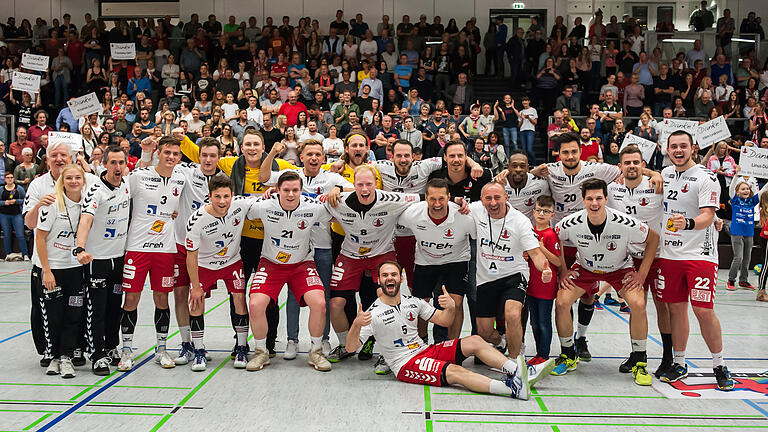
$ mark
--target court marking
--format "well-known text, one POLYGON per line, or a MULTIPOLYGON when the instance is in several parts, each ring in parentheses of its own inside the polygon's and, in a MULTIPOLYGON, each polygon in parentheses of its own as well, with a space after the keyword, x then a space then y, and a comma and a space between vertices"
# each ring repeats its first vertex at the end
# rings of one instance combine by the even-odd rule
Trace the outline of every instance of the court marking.
POLYGON ((12 336, 6 338, 2 340, 0 340, 0 344, 13 339, 17 337, 21 336, 32 331, 29 329, 24 331, 23 331, 12 336))
MULTIPOLYGON (((671 428, 720 428, 763 429, 768 429, 768 425, 714 425, 704 424, 700 425, 678 424, 650 424, 628 423, 588 423, 580 422, 572 423, 570 422, 566 423, 558 422, 557 425, 566 426, 592 426, 615 427, 648 427, 671 428)), ((555 423, 549 422, 504 421, 458 420, 435 420, 436 423, 478 424, 518 425, 547 425, 551 426, 555 423)))

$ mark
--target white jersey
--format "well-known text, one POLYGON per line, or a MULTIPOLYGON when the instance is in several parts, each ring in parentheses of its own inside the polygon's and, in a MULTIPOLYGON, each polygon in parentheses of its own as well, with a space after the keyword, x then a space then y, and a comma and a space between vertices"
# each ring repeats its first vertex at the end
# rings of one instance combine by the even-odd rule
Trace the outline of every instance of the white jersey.
POLYGON ((436 311, 432 305, 420 299, 401 294, 401 303, 397 306, 388 306, 378 299, 366 310, 371 313, 371 323, 360 330, 360 342, 366 341, 371 336, 375 337, 378 349, 396 376, 398 375, 401 368, 412 358, 428 347, 418 335, 417 323, 419 318, 426 321, 432 318, 436 311))
POLYGON ((93 217, 92 225, 90 229, 85 247, 86 251, 96 259, 111 259, 121 257, 125 254, 130 212, 130 188, 125 178, 121 178, 120 186, 115 187, 102 178, 97 182, 89 187, 85 193, 82 212, 93 217))
MULTIPOLYGON (((37 230, 49 231, 46 240, 46 248, 50 269, 67 269, 81 266, 73 252, 76 247, 76 233, 82 206, 82 202, 74 202, 65 196, 66 211, 60 211, 56 202, 46 207, 40 207, 38 214, 37 230)), ((33 265, 42 267, 38 257, 34 257, 33 265)))
POLYGON ((534 215, 533 211, 535 206, 536 200, 539 196, 550 194, 549 186, 547 180, 528 173, 526 184, 521 188, 513 188, 508 181, 505 186, 505 190, 508 195, 508 201, 511 206, 525 215, 533 224, 534 220, 534 215))
POLYGON ((429 266, 466 261, 470 261, 470 238, 475 236, 475 225, 473 219, 468 215, 463 215, 458 212, 459 206, 454 203, 449 203, 447 219, 438 225, 433 222, 428 213, 428 203, 420 202, 412 205, 400 215, 398 224, 411 230, 416 239, 415 264, 423 266, 429 266))
MULTIPOLYGON (((419 161, 414 161, 411 166, 409 173, 405 176, 398 176, 394 162, 389 160, 378 160, 372 163, 378 170, 381 176, 383 188, 386 191, 420 194, 425 194, 430 174, 442 168, 443 162, 441 158, 435 157, 419 161)), ((413 236, 412 231, 398 224, 395 234, 397 236, 413 236)))
POLYGON ((297 208, 291 211, 284 210, 280 204, 277 195, 273 198, 254 202, 247 214, 249 219, 261 219, 264 227, 264 241, 261 256, 272 262, 279 264, 294 264, 313 259, 313 248, 311 241, 312 228, 316 222, 329 222, 331 218, 322 203, 316 199, 303 196, 297 208))
MULTIPOLYGON (((651 229, 660 234, 662 228, 663 212, 663 195, 657 192, 652 188, 648 177, 643 176, 640 184, 635 189, 630 189, 625 185, 614 182, 608 185, 607 206, 620 212, 626 213, 644 223, 651 229)), ((634 244, 630 244, 630 254, 633 258, 642 259, 644 255, 644 245, 634 244)), ((657 257, 660 249, 657 249, 657 257)))
POLYGON ((607 273, 633 267, 629 249, 631 244, 641 244, 646 241, 649 229, 646 224, 619 211, 606 207, 607 218, 603 226, 593 230, 589 223, 586 210, 582 210, 567 217, 557 224, 555 230, 561 242, 569 241, 577 247, 576 261, 584 269, 594 273, 607 273))
MULTIPOLYGON (((305 174, 303 169, 287 169, 279 171, 272 171, 269 180, 266 184, 268 186, 275 186, 280 176, 287 171, 296 171, 302 180, 303 188, 303 194, 308 196, 314 198, 320 195, 326 195, 337 186, 344 188, 354 188, 353 184, 339 174, 334 172, 324 170, 320 170, 316 176, 312 177, 305 174)), ((330 223, 326 221, 317 221, 312 228, 312 233, 311 240, 314 249, 331 249, 330 223)))
MULTIPOLYGON (((575 212, 584 208, 581 196, 581 185, 585 180, 593 178, 601 179, 608 183, 612 182, 621 174, 618 166, 602 163, 585 162, 580 161, 580 171, 575 175, 569 175, 565 173, 562 162, 551 163, 547 164, 549 174, 547 179, 552 196, 555 202, 555 215, 551 224, 555 225, 565 217, 575 212)), ((569 242, 563 245, 572 246, 569 242)))
POLYGON ((345 192, 341 194, 338 206, 334 209, 326 201, 325 205, 330 214, 340 223, 346 235, 341 247, 341 253, 348 257, 357 259, 377 256, 394 251, 394 231, 399 215, 407 209, 409 205, 419 201, 419 196, 414 194, 404 194, 375 190, 376 196, 374 203, 369 206, 364 206, 359 203, 355 192, 345 192))
POLYGON ((697 164, 682 173, 676 172, 674 165, 661 170, 664 183, 663 205, 664 209, 664 228, 661 235, 661 258, 673 260, 687 260, 706 261, 718 263, 718 251, 717 247, 718 235, 713 223, 705 229, 685 230, 676 230, 671 223, 671 219, 674 214, 680 214, 687 218, 694 218, 698 216, 701 208, 719 208, 720 186, 715 174, 704 167, 697 164))
MULTIPOLYGON (((189 220, 190 216, 196 212, 205 205, 209 203, 208 191, 208 183, 211 177, 204 174, 200 169, 200 165, 192 162, 186 162, 177 165, 177 169, 185 177, 185 184, 179 202, 178 214, 177 219, 183 222, 189 220)), ((175 237, 178 244, 183 244, 186 236, 186 223, 177 223, 175 226, 175 237)))
MULTIPOLYGON (((126 247, 127 251, 144 252, 176 253, 176 245, 173 212, 178 210, 180 197, 185 185, 186 181, 179 168, 175 167, 170 177, 163 177, 159 175, 154 167, 136 168, 129 176, 129 185, 132 195, 132 209, 128 240, 126 247)), ((180 219, 180 225, 186 222, 180 219)))
POLYGON ((185 225, 185 248, 190 251, 198 250, 198 265, 209 270, 216 270, 224 268, 240 260, 240 246, 242 235, 242 230, 250 207, 258 198, 242 196, 234 196, 226 216, 220 218, 212 215, 202 207, 192 214, 185 225))
POLYGON ((492 219, 481 202, 470 203, 470 215, 475 221, 478 241, 477 248, 477 286, 519 273, 527 279, 529 278, 529 268, 528 263, 523 257, 523 252, 539 247, 539 242, 534 232, 531 222, 522 213, 507 205, 507 212, 505 217, 501 219, 492 219))

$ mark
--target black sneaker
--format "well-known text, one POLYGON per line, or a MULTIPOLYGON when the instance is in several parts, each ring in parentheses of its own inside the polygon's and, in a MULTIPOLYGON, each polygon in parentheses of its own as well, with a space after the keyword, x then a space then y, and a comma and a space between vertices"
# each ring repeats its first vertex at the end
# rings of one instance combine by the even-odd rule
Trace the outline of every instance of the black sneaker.
POLYGON ((106 376, 110 374, 110 367, 109 369, 110 361, 110 357, 103 357, 93 362, 92 367, 92 371, 94 375, 101 376, 106 376))
POLYGON ((733 390, 734 386, 734 382, 726 366, 719 366, 713 369, 714 373, 717 382, 718 390, 723 391, 729 391, 733 390))
POLYGON ((366 340, 366 341, 357 356, 359 360, 364 361, 370 360, 372 358, 375 341, 376 340, 371 337, 366 340))
POLYGON ((628 373, 632 372, 632 368, 639 362, 647 363, 647 355, 639 354, 636 352, 632 352, 629 356, 619 367, 619 372, 624 373, 628 373))
POLYGON ((663 373, 659 379, 664 382, 670 383, 675 382, 688 376, 687 370, 687 366, 682 365, 674 363, 663 373))
POLYGON ((591 361, 592 357, 588 349, 586 337, 585 337, 575 339, 575 346, 578 358, 583 362, 587 362, 591 361))
POLYGON ((118 348, 114 348, 108 352, 108 356, 110 360, 110 365, 113 366, 117 366, 119 363, 121 359, 121 352, 118 348))
POLYGON ((232 350, 230 354, 230 359, 233 360, 235 359, 237 355, 237 352, 238 346, 236 341, 235 343, 232 350))
POLYGON ((83 351, 80 349, 76 349, 75 348, 74 353, 72 360, 72 364, 77 367, 86 365, 86 360, 83 351))
POLYGON ((47 368, 50 364, 53 359, 52 355, 46 354, 40 359, 39 363, 41 367, 43 367, 47 368))
POLYGON ((657 379, 660 379, 663 374, 673 366, 673 364, 672 360, 666 359, 662 359, 661 363, 657 369, 654 373, 657 379))

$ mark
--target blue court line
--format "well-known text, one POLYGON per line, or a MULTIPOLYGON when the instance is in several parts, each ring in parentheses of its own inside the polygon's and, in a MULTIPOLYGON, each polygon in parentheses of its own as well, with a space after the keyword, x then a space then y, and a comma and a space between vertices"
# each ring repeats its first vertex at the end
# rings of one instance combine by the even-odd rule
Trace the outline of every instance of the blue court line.
POLYGON ((2 340, 0 340, 0 343, 3 343, 10 340, 23 335, 27 333, 31 332, 31 329, 28 329, 17 334, 6 338, 2 340))
MULTIPOLYGON (((749 405, 762 414, 767 417, 768 417, 768 411, 759 406, 758 404, 751 400, 747 399, 742 399, 745 403, 749 405)), ((766 402, 761 403, 766 405, 766 402)))
POLYGON ((50 429, 83 406, 120 381, 141 367, 149 361, 154 358, 155 354, 153 353, 129 371, 122 373, 117 377, 84 399, 62 413, 39 429, 38 432, 45 431, 50 429))

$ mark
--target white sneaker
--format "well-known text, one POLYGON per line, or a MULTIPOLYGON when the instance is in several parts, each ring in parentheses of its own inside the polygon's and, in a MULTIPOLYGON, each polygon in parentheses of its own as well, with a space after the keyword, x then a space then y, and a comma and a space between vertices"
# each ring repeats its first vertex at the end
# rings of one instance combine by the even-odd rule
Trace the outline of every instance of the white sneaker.
MULTIPOLYGON (((531 388, 538 382, 542 379, 550 375, 550 373, 555 367, 555 359, 550 359, 545 362, 539 364, 527 366, 529 383, 531 388)), ((525 367, 525 364, 522 366, 525 367)))
POLYGON ((247 354, 248 350, 247 346, 237 346, 235 352, 235 357, 233 365, 235 369, 242 369, 246 368, 248 361, 247 354))
POLYGON ((69 357, 65 356, 61 356, 60 367, 60 371, 62 378, 69 379, 75 377, 75 370, 72 361, 69 357))
POLYGON ((323 340, 322 343, 322 349, 323 355, 327 358, 331 350, 332 350, 329 340, 323 340))
POLYGON ((133 353, 131 349, 124 348, 121 353, 120 360, 117 367, 118 371, 126 372, 131 370, 133 366, 133 353))
POLYGON ((321 348, 318 348, 309 352, 309 358, 308 363, 313 366, 315 370, 326 372, 331 370, 331 364, 323 354, 321 348))
POLYGON ((24 261, 29 261, 32 259, 28 256, 24 256, 24 261))
POLYGON ((383 356, 379 355, 379 357, 374 367, 374 370, 375 374, 380 375, 386 375, 392 372, 390 368, 383 357, 383 356))
POLYGON ((188 342, 182 342, 181 347, 177 356, 174 360, 175 365, 185 365, 194 360, 195 358, 195 351, 192 343, 188 342))
POLYGON ((513 375, 507 375, 507 376, 504 382, 511 389, 511 397, 522 400, 528 400, 530 397, 530 387, 528 375, 528 369, 524 361, 524 356, 518 356, 516 360, 517 364, 517 369, 513 375))
POLYGON ((207 364, 204 350, 196 350, 194 359, 191 368, 192 371, 205 371, 207 364))
POLYGON ((268 351, 264 351, 257 347, 254 350, 254 354, 246 366, 246 371, 257 371, 263 369, 264 366, 269 364, 269 355, 268 351))
POLYGON ((49 365, 46 370, 46 374, 49 375, 56 375, 60 374, 60 360, 55 358, 50 361, 49 365))
POLYGON ((296 358, 297 356, 298 348, 298 344, 296 341, 292 340, 289 339, 287 343, 285 352, 284 353, 284 359, 287 360, 292 360, 296 358))
POLYGON ((155 355, 155 362, 161 365, 162 368, 174 368, 176 365, 173 358, 171 356, 166 350, 165 348, 161 349, 157 349, 155 355))

